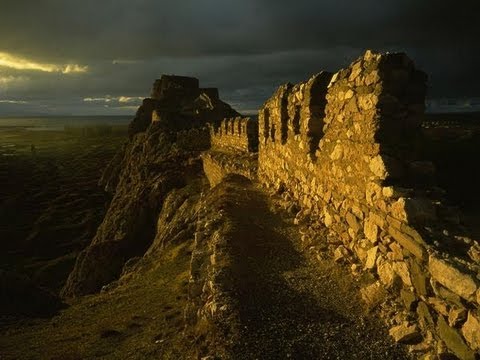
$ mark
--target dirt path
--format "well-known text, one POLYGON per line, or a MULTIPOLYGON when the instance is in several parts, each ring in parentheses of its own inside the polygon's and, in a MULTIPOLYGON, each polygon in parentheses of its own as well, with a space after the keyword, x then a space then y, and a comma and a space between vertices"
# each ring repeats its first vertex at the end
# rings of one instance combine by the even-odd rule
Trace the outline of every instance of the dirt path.
POLYGON ((330 260, 311 262, 299 251, 300 237, 299 228, 283 215, 272 211, 272 200, 261 190, 252 186, 234 190, 237 203, 232 212, 238 222, 236 240, 231 242, 234 261, 232 265, 236 273, 234 280, 240 315, 240 341, 233 346, 232 352, 237 359, 399 359, 408 358, 403 348, 394 344, 388 335, 386 330, 372 314, 366 314, 359 297, 359 291, 351 274, 330 260))

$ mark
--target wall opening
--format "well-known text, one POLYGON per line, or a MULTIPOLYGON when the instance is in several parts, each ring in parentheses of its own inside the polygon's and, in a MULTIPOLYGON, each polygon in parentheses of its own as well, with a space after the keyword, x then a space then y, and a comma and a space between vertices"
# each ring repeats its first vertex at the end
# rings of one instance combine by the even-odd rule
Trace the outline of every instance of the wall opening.
POLYGON ((312 159, 315 158, 315 153, 318 148, 320 140, 324 136, 323 128, 324 126, 325 110, 327 104, 326 95, 328 91, 328 85, 332 78, 333 74, 328 72, 322 72, 317 78, 310 91, 310 105, 309 103, 310 116, 307 120, 307 135, 309 138, 309 152, 312 159))
POLYGON ((296 105, 298 106, 295 106, 295 111, 292 123, 294 135, 299 135, 300 133, 300 115, 301 109, 300 105, 296 105))

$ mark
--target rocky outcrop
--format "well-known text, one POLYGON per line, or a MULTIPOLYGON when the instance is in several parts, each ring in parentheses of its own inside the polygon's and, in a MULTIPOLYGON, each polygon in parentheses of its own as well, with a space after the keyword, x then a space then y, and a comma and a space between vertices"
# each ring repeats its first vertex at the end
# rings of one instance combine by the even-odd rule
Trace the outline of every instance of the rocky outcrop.
POLYGON ((128 128, 128 132, 130 139, 136 134, 142 132, 146 131, 149 126, 151 122, 153 112, 157 105, 157 99, 153 98, 147 98, 143 100, 142 104, 137 111, 135 116, 131 123, 130 123, 128 128))
POLYGON ((106 190, 112 193, 113 197, 106 215, 90 245, 78 257, 74 268, 62 292, 63 297, 72 297, 98 291, 102 287, 118 277, 125 262, 130 258, 143 255, 155 239, 157 219, 164 201, 171 190, 181 188, 198 178, 201 174, 200 152, 210 147, 209 131, 206 127, 207 118, 211 123, 218 123, 225 117, 237 116, 239 114, 217 97, 218 93, 209 89, 199 89, 197 79, 172 76, 163 76, 159 81, 155 82, 152 99, 145 99, 130 127, 130 140, 126 143, 106 169, 101 181, 106 190), (152 124, 152 113, 157 117, 152 124))

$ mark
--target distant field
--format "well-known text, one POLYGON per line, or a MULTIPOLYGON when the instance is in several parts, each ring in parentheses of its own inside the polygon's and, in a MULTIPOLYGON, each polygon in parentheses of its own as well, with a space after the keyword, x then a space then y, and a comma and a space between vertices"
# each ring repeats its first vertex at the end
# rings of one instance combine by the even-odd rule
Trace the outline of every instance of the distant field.
POLYGON ((85 126, 62 126, 52 123, 45 126, 37 124, 22 126, 17 123, 13 126, 0 126, 0 269, 14 270, 31 277, 34 281, 55 291, 59 290, 73 266, 77 254, 90 241, 103 217, 108 197, 97 184, 103 170, 119 147, 126 139, 126 124, 114 125, 89 123, 85 126))

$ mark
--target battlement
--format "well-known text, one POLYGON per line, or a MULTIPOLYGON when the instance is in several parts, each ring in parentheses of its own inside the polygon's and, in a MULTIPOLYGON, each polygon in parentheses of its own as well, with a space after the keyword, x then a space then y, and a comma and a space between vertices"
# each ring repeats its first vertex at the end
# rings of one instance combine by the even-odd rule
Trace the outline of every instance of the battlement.
POLYGON ((256 120, 249 118, 235 117, 237 118, 228 118, 223 120, 218 128, 212 125, 210 126, 212 146, 217 149, 238 150, 245 152, 254 152, 258 151, 258 123, 256 120))
MULTIPOLYGON (((394 337, 406 330, 412 315, 417 317, 417 323, 409 330, 430 346, 440 340, 460 359, 474 359, 474 351, 480 350, 480 340, 472 334, 480 332, 480 245, 464 237, 465 232, 452 209, 444 204, 443 192, 434 183, 435 166, 423 157, 421 124, 424 116, 427 78, 405 54, 378 54, 368 51, 348 67, 335 73, 321 72, 305 82, 296 85, 288 84, 280 86, 259 112, 258 157, 258 179, 265 185, 282 193, 284 198, 296 203, 301 207, 296 219, 308 217, 315 224, 325 227, 336 242, 335 260, 353 263, 357 273, 363 269, 372 275, 372 283, 362 290, 362 298, 372 306, 376 306, 387 297, 397 299, 407 307, 405 316, 398 316, 391 331, 394 337), (465 316, 457 322, 451 321, 455 311, 462 311, 465 316)), ((228 119, 212 132, 212 145, 218 150, 230 148, 245 149, 246 139, 243 122, 236 119, 228 119)), ((204 167, 207 177, 217 184, 228 173, 242 174, 240 166, 231 166, 240 160, 234 153, 227 160, 212 153, 204 167)), ((313 242, 309 249, 316 249, 313 242)))
POLYGON ((295 142, 298 147, 313 155, 318 144, 318 142, 323 133, 323 120, 325 113, 327 87, 333 74, 326 72, 321 72, 305 82, 295 85, 288 84, 281 86, 271 98, 264 104, 263 109, 259 112, 260 142, 264 144, 271 142, 285 144, 288 142, 295 142))

